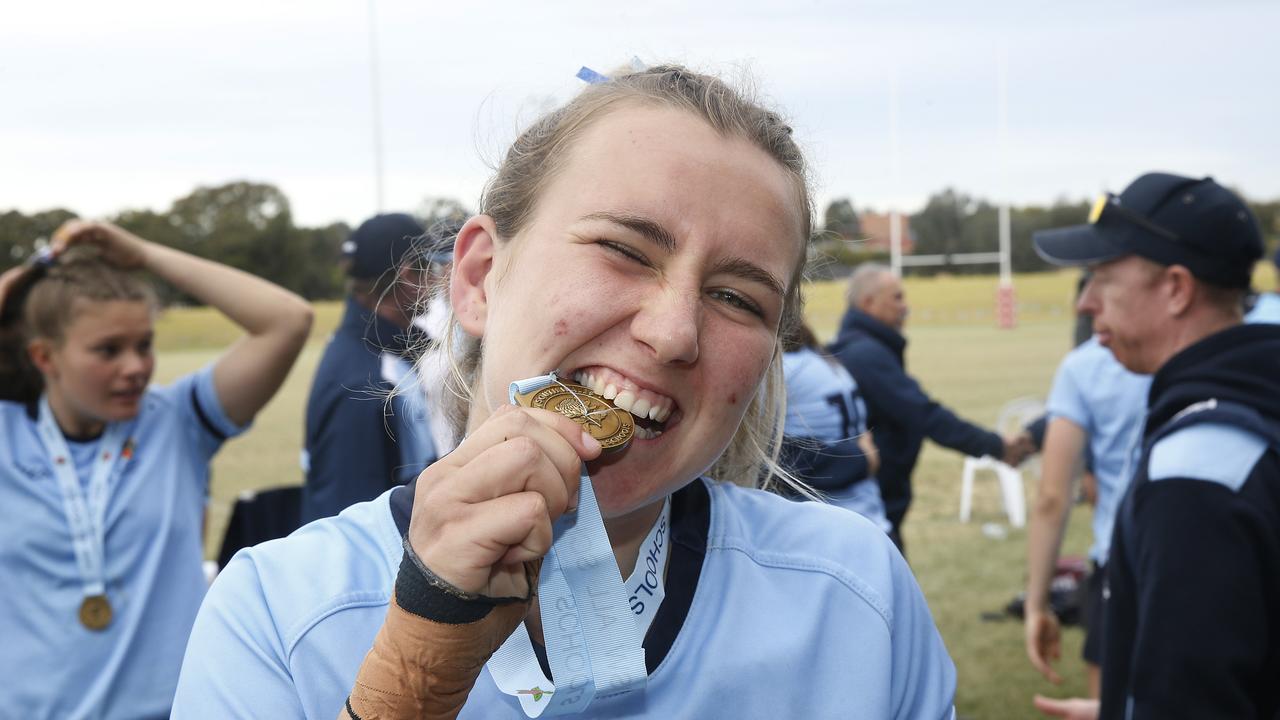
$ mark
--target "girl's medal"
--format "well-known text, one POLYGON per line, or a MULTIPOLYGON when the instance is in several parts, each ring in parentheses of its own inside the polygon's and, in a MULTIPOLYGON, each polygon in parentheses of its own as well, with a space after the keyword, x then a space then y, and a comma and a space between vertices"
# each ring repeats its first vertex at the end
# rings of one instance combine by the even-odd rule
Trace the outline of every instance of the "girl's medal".
POLYGON ((108 598, 104 595, 92 595, 84 598, 79 610, 79 618, 82 625, 91 630, 99 631, 105 629, 111 622, 113 615, 113 611, 108 598))
MULTIPOLYGON (((553 525, 553 542, 541 565, 537 592, 547 655, 554 683, 543 674, 525 625, 521 623, 485 664, 498 689, 515 698, 528 718, 550 717, 584 712, 596 697, 611 697, 644 690, 647 680, 643 636, 633 598, 621 578, 585 463, 580 469, 579 504, 575 512, 563 514, 553 525)), ((619 451, 628 444, 636 431, 629 412, 617 408, 584 386, 563 381, 553 373, 511 383, 508 400, 513 404, 557 412, 577 422, 607 450, 619 451)), ((654 530, 665 544, 667 516, 666 507, 654 530)), ((660 598, 647 603, 655 609, 660 598)), ((648 569, 647 560, 636 567, 648 569)))
POLYGON ((127 462, 132 458, 134 445, 130 436, 133 422, 108 424, 96 448, 86 496, 81 487, 73 457, 55 420, 45 395, 39 401, 37 429, 50 461, 60 491, 82 589, 82 601, 77 614, 82 626, 93 631, 103 631, 110 625, 115 611, 106 595, 105 550, 105 516, 110 487, 127 462))
POLYGON ((630 413, 614 406, 612 403, 585 386, 557 379, 551 384, 538 390, 514 393, 515 402, 524 407, 544 409, 559 413, 573 420, 600 443, 604 452, 624 450, 635 435, 634 421, 630 413))

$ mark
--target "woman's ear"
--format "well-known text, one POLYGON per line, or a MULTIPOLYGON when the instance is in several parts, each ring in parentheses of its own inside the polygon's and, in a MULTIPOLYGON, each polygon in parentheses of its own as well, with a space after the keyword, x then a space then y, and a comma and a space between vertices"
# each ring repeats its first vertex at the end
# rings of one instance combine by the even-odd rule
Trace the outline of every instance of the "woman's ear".
POLYGON ((497 232, 492 217, 485 215, 478 215, 469 219, 460 230, 456 240, 449 288, 451 302, 454 314, 464 331, 475 337, 482 337, 487 316, 488 296, 486 280, 493 270, 495 253, 497 246, 497 232))
POLYGON ((56 368, 52 358, 54 349, 51 341, 46 338, 36 338, 29 341, 26 349, 28 357, 32 363, 43 376, 52 377, 56 375, 56 368))

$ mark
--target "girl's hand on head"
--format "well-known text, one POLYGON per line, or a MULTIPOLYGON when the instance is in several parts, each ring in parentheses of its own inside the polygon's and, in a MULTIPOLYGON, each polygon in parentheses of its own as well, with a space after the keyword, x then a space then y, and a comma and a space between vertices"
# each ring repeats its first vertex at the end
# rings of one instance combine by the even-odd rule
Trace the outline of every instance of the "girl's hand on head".
POLYGON ((26 275, 35 269, 29 265, 21 265, 11 268, 0 275, 0 317, 4 316, 6 304, 12 291, 20 284, 20 282, 26 275))
POLYGON ((564 513, 577 508, 581 462, 599 456, 601 446, 575 422, 551 411, 502 406, 481 424, 458 448, 426 469, 418 478, 408 540, 421 561, 435 574, 462 591, 493 597, 523 597, 530 594, 523 563, 541 559, 553 543, 552 523, 564 513))
POLYGON ((94 221, 70 220, 61 225, 54 233, 51 243, 51 249, 56 256, 77 245, 88 244, 98 247, 106 261, 122 269, 139 269, 145 266, 145 249, 146 241, 131 233, 110 223, 94 221))

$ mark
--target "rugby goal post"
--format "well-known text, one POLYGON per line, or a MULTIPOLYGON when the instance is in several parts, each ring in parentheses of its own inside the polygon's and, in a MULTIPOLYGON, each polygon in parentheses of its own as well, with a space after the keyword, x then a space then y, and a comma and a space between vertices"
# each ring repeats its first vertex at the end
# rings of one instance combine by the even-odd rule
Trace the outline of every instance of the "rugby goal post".
POLYGON ((915 255, 905 255, 902 251, 902 241, 899 214, 895 211, 890 211, 890 252, 891 268, 896 276, 901 277, 903 267, 927 267, 995 264, 999 265, 999 281, 995 298, 997 325, 1004 330, 1016 327, 1016 306, 1011 267, 1011 230, 1009 205, 1000 205, 998 214, 999 238, 998 250, 994 252, 981 252, 915 255))

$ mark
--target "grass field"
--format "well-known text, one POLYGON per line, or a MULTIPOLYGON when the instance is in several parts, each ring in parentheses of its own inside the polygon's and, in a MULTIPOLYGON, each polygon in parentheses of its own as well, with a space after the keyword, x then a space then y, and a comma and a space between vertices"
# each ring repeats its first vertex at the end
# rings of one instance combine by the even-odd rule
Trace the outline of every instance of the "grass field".
MULTIPOLYGON (((969 718, 1035 718, 1029 699, 1034 692, 1083 694, 1085 688, 1078 630, 1068 629, 1061 663, 1064 685, 1055 689, 1034 672, 1025 659, 1020 621, 983 622, 981 613, 998 610, 1022 587, 1026 532, 1011 529, 1003 539, 991 539, 982 532, 983 524, 1004 521, 994 477, 983 477, 976 483, 972 521, 964 525, 957 520, 962 456, 928 444, 915 473, 916 500, 904 530, 912 564, 959 672, 958 711, 969 718)), ((909 325, 908 368, 937 399, 971 420, 991 426, 1003 404, 1021 396, 1045 396, 1058 361, 1069 350, 1074 272, 1021 276, 1016 281, 1020 323, 1014 330, 997 330, 993 319, 995 280, 990 277, 946 277, 907 280, 906 288, 913 312, 909 325)), ((228 444, 215 460, 207 554, 215 555, 233 498, 243 490, 302 482, 298 463, 306 395, 323 343, 340 316, 341 303, 319 304, 313 337, 282 390, 262 412, 249 432, 228 444)), ((205 364, 237 334, 222 318, 205 309, 176 309, 165 314, 158 327, 160 359, 157 381, 164 382, 205 364)), ((827 282, 808 288, 809 317, 817 333, 829 338, 843 309, 839 285, 827 282)), ((1087 507, 1074 511, 1065 542, 1066 553, 1084 554, 1089 542, 1087 507)), ((1028 503, 1034 496, 1034 477, 1026 478, 1028 503)), ((1274 278, 1267 272, 1258 286, 1274 287, 1274 278)))

